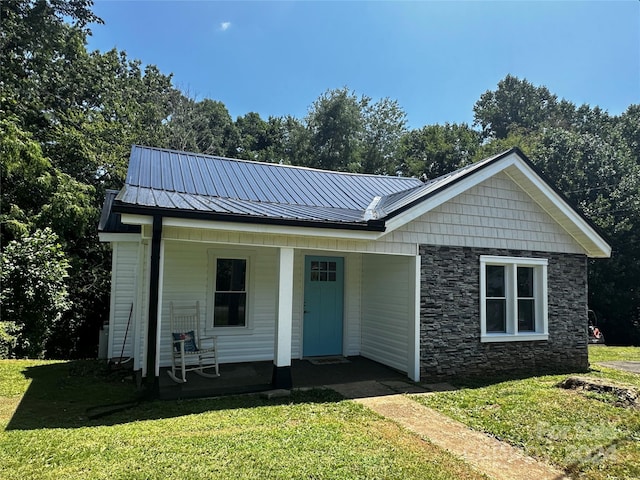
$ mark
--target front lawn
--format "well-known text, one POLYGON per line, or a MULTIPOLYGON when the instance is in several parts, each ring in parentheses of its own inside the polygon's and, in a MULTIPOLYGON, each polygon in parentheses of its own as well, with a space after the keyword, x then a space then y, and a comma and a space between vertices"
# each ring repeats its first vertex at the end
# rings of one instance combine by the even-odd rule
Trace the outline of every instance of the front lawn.
MULTIPOLYGON (((512 380, 482 386, 468 384, 458 391, 436 393, 414 399, 446 414, 478 430, 484 431, 523 449, 527 454, 545 459, 564 469, 576 477, 590 479, 617 479, 640 478, 640 410, 616 406, 611 398, 604 395, 584 394, 555 387, 568 375, 534 377, 522 380, 512 380)), ((640 360, 640 347, 620 347, 591 346, 590 350, 591 372, 582 376, 591 376, 628 384, 640 389, 640 375, 623 372, 599 366, 597 362, 616 360, 640 360)))
POLYGON ((253 396, 174 402, 144 402, 131 409, 93 420, 86 416, 87 407, 133 400, 131 384, 100 370, 95 362, 64 362, 0 361, 0 479, 208 479, 212 478, 299 479, 476 479, 483 478, 457 459, 353 402, 343 400, 333 391, 318 390, 295 393, 285 400, 268 400, 253 396))

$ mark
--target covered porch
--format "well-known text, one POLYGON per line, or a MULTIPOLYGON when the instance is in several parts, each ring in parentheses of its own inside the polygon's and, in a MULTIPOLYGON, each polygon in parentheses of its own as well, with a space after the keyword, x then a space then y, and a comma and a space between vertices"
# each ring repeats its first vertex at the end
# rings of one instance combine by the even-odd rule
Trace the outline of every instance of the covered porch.
POLYGON ((142 284, 151 286, 148 307, 148 324, 139 329, 147 332, 140 350, 140 365, 143 376, 161 396, 200 396, 246 389, 285 388, 325 385, 338 378, 402 377, 419 381, 419 316, 420 256, 365 252, 368 242, 351 242, 351 251, 326 249, 321 239, 297 238, 304 248, 277 246, 278 242, 295 243, 285 238, 270 238, 266 235, 231 235, 233 243, 208 241, 212 233, 190 228, 154 228, 146 230, 151 234, 145 250, 149 260, 148 277, 142 284), (170 365, 172 338, 169 314, 171 304, 191 303, 200 302, 205 335, 217 335, 221 378, 207 381, 204 388, 200 379, 177 386, 163 371, 170 365), (228 324, 217 324, 221 309, 218 296, 221 268, 230 262, 242 270, 241 300, 234 314, 225 313, 228 324), (349 364, 323 365, 322 371, 306 359, 324 356, 349 357, 349 364))
MULTIPOLYGON (((192 372, 187 374, 187 383, 177 385, 166 373, 166 368, 161 369, 159 388, 159 398, 167 400, 210 397, 234 394, 261 392, 273 390, 272 377, 273 361, 252 362, 225 364, 221 366, 221 376, 215 379, 203 378, 192 372)), ((291 366, 292 381, 296 388, 317 388, 342 383, 352 383, 373 380, 384 382, 407 381, 407 374, 360 356, 327 358, 326 361, 293 360, 291 366)))

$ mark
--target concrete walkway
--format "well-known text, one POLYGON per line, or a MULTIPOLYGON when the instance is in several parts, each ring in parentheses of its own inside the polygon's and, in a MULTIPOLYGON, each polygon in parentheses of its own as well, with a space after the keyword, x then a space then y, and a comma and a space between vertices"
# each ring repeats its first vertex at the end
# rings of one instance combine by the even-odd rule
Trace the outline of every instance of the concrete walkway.
POLYGON ((346 384, 330 385, 332 389, 412 431, 421 437, 463 459, 480 472, 496 480, 551 480, 568 479, 563 472, 547 464, 525 455, 518 449, 485 434, 470 429, 461 423, 441 414, 410 399, 405 393, 428 395, 428 391, 421 387, 402 382, 388 382, 366 381, 346 384))
POLYGON ((601 365, 607 367, 621 370, 637 374, 640 374, 640 361, 610 361, 608 362, 600 362, 596 365, 601 365))

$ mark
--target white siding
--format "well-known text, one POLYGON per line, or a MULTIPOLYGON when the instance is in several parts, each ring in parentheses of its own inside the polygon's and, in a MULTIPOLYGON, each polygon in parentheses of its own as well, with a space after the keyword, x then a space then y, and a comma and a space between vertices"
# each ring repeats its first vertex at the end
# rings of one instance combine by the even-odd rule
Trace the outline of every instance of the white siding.
POLYGON ((501 248, 568 253, 584 253, 584 249, 548 214, 535 202, 505 173, 499 173, 398 229, 381 238, 378 242, 387 243, 426 244, 494 248, 501 248))
POLYGON ((362 265, 362 294, 361 355, 397 369, 406 372, 408 367, 409 335, 410 316, 413 311, 409 289, 414 287, 410 282, 410 274, 409 262, 414 259, 403 257, 364 255, 362 265))
POLYGON ((135 295, 137 284, 138 263, 137 259, 139 242, 113 242, 112 271, 111 308, 110 314, 108 358, 128 357, 133 355, 135 312, 136 314, 135 295), (129 322, 130 311, 131 313, 131 320, 128 333, 127 326, 129 322), (132 305, 135 310, 131 312, 132 305))
MULTIPOLYGON (((276 309, 277 267, 276 249, 255 248, 250 250, 235 250, 240 254, 249 256, 248 315, 250 328, 245 330, 228 330, 223 333, 217 333, 221 363, 273 360, 274 351, 274 336, 276 309)), ((169 310, 170 302, 185 304, 200 302, 202 320, 208 327, 212 322, 210 315, 211 310, 209 293, 213 286, 208 263, 210 249, 228 256, 231 246, 216 248, 212 245, 185 242, 165 241, 164 283, 161 328, 160 366, 170 366, 171 339, 169 310)))
POLYGON ((345 299, 344 308, 345 312, 344 347, 344 352, 345 356, 359 355, 361 346, 361 308, 362 286, 362 254, 351 254, 346 256, 345 261, 345 299))
MULTIPOLYGON (((415 245, 382 243, 378 241, 350 240, 303 236, 291 236, 262 233, 248 233, 221 231, 205 229, 172 227, 168 226, 163 229, 163 239, 175 239, 206 243, 239 245, 244 246, 255 246, 292 247, 296 249, 325 252, 329 255, 333 255, 337 252, 377 253, 388 253, 404 255, 415 255, 416 251, 415 245)), ((305 229, 301 228, 301 234, 305 229)))
POLYGON ((134 370, 141 370, 146 371, 146 344, 148 321, 147 323, 148 313, 149 296, 150 262, 150 250, 148 241, 145 240, 140 244, 138 252, 139 263, 138 274, 139 280, 137 288, 137 296, 138 302, 136 321, 134 330, 137 341, 134 347, 134 370))

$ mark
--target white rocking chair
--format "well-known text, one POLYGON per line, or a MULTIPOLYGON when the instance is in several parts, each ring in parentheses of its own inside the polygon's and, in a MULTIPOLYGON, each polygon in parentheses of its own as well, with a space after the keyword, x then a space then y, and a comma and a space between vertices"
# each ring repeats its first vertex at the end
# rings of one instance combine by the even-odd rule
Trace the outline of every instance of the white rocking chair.
POLYGON ((171 301, 170 308, 170 322, 172 341, 172 361, 171 370, 166 373, 177 383, 186 383, 186 372, 193 371, 199 375, 208 378, 214 378, 219 376, 217 344, 217 337, 213 336, 207 337, 200 337, 200 315, 199 302, 187 307, 176 307, 171 301), (215 373, 207 373, 204 369, 215 369, 215 373), (176 375, 176 370, 179 370, 180 376, 176 375))

